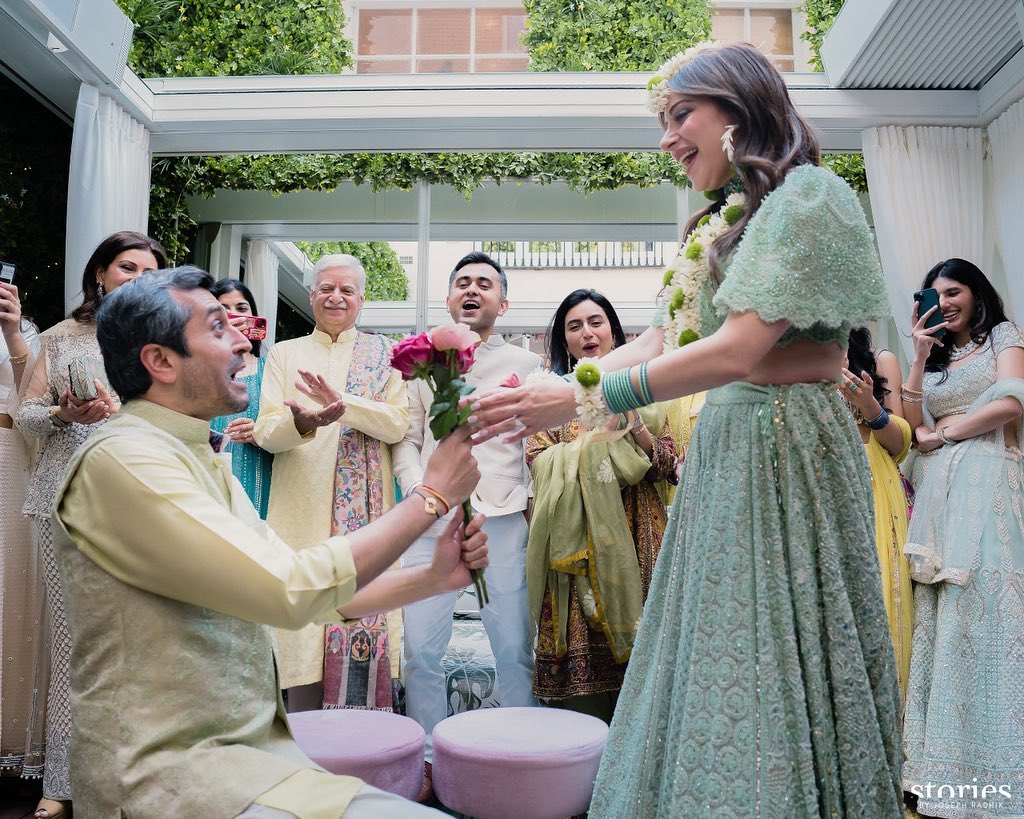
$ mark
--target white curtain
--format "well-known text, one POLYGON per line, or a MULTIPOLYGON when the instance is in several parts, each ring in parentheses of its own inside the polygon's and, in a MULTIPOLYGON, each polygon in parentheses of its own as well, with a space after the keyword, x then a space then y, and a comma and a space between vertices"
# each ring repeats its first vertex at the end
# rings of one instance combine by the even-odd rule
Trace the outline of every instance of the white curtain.
POLYGON ((245 276, 245 281, 253 295, 260 315, 266 318, 268 323, 268 335, 263 347, 269 347, 274 341, 278 302, 278 282, 279 260, 267 241, 251 240, 248 245, 248 255, 245 276))
POLYGON ((1018 101, 989 126, 988 130, 992 179, 992 210, 997 242, 1006 275, 1007 287, 1003 295, 1007 296, 1011 313, 1018 323, 1024 321, 1024 227, 1021 220, 1024 213, 1024 101, 1018 101))
POLYGON ((909 333, 914 291, 918 289, 926 272, 938 262, 951 257, 961 257, 983 267, 984 261, 983 206, 983 150, 981 129, 934 127, 886 127, 866 129, 861 136, 875 231, 896 325, 905 354, 912 360, 913 354, 909 333))
POLYGON ((122 230, 147 231, 151 161, 149 132, 111 99, 100 94, 97 88, 83 83, 77 101, 71 150, 66 235, 65 309, 69 311, 81 301, 81 284, 84 268, 95 247, 109 234, 122 230))

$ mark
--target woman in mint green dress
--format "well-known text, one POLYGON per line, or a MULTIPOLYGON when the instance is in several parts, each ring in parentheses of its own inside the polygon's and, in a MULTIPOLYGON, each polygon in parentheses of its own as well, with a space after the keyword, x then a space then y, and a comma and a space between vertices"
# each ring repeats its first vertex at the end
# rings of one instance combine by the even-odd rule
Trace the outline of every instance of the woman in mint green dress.
POLYGON ((473 401, 482 437, 505 433, 512 440, 564 422, 580 408, 591 418, 603 402, 611 412, 712 388, 694 433, 595 787, 590 817, 895 817, 901 815, 899 694, 876 553, 870 477, 861 439, 836 389, 850 328, 889 315, 879 263, 858 197, 842 180, 819 166, 818 140, 793 107, 780 75, 757 50, 746 44, 701 45, 668 61, 649 85, 650 102, 666 129, 660 146, 683 164, 694 187, 712 193, 714 202, 693 220, 668 282, 664 307, 654 327, 601 360, 601 384, 590 389, 545 378, 473 401))
MULTIPOLYGON (((246 384, 249 397, 249 405, 243 412, 215 418, 211 421, 211 429, 227 436, 231 443, 232 472, 239 481, 262 518, 266 518, 272 470, 273 455, 255 444, 251 433, 259 413, 261 388, 266 357, 263 353, 261 340, 253 340, 251 353, 245 354, 245 367, 236 377, 246 384)), ((223 279, 216 281, 211 291, 231 315, 259 315, 252 292, 238 279, 223 279)))

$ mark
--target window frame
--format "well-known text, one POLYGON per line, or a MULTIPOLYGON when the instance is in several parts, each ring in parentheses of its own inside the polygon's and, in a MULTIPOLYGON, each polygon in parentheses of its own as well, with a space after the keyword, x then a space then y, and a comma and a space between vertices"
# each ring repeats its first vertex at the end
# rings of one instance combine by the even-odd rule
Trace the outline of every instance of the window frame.
POLYGON ((712 23, 717 12, 724 10, 744 10, 743 24, 745 41, 754 45, 760 49, 759 45, 750 41, 750 10, 763 10, 790 11, 792 23, 793 41, 793 54, 769 54, 762 52, 773 63, 784 60, 793 60, 795 73, 813 72, 810 62, 812 56, 809 44, 802 40, 800 35, 806 30, 806 15, 800 10, 803 0, 717 0, 712 11, 712 23))
POLYGON ((518 52, 502 52, 481 54, 477 52, 477 9, 522 9, 525 17, 525 10, 522 5, 514 0, 362 0, 352 3, 349 10, 351 25, 351 40, 355 46, 353 57, 353 70, 358 73, 360 63, 389 62, 404 60, 409 61, 410 73, 434 73, 416 71, 420 60, 464 60, 468 62, 469 72, 451 72, 456 73, 524 73, 528 70, 527 66, 516 72, 478 72, 477 60, 529 60, 529 55, 525 50, 518 52), (470 36, 469 53, 419 54, 417 50, 418 32, 418 13, 422 11, 467 9, 470 13, 470 36), (409 10, 411 14, 411 29, 410 50, 409 54, 363 55, 358 52, 360 35, 360 16, 363 11, 377 11, 381 10, 409 10))

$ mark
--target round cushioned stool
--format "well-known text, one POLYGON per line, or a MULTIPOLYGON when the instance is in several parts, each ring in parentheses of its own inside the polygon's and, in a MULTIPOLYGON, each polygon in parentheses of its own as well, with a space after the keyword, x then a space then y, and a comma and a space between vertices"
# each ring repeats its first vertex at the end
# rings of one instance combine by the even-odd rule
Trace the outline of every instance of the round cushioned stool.
POLYGON ((331 773, 354 776, 379 789, 414 800, 421 790, 424 771, 424 731, 415 720, 388 712, 350 709, 330 709, 291 713, 288 718, 296 743, 308 757, 331 773))
POLYGON ((555 819, 584 813, 589 805, 601 755, 607 739, 608 726, 599 719, 567 710, 544 708, 507 707, 477 710, 459 714, 440 722, 433 731, 433 785, 436 795, 446 807, 482 819, 555 819))

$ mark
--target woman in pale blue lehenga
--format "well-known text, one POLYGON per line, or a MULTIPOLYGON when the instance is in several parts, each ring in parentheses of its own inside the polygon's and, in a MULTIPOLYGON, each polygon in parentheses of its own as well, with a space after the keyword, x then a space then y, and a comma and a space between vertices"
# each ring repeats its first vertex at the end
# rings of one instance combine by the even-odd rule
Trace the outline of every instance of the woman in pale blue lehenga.
MULTIPOLYGON (((252 351, 245 354, 245 368, 235 376, 246 384, 249 397, 248 407, 242 412, 212 419, 211 426, 212 430, 226 435, 229 440, 233 474, 239 481, 262 519, 266 518, 272 471, 273 455, 256 444, 253 438, 253 428, 259 413, 261 388, 266 359, 260 340, 252 340, 252 351)), ((211 291, 231 315, 258 315, 255 299, 247 286, 237 279, 225 279, 216 281, 211 291)))
MULTIPOLYGON (((752 45, 698 46, 666 63, 650 85, 650 99, 666 130, 660 146, 682 162, 694 187, 711 193, 714 202, 690 221, 692 231, 706 213, 721 212, 731 227, 712 240, 709 276, 698 299, 698 341, 685 329, 676 340, 678 312, 687 304, 674 290, 654 327, 601 360, 601 384, 593 389, 615 413, 650 399, 660 401, 710 388, 687 458, 596 784, 590 817, 895 817, 902 814, 900 784, 899 693, 878 568, 870 478, 861 438, 836 389, 850 327, 889 315, 884 285, 866 220, 854 191, 819 164, 818 140, 792 105, 781 76, 752 45), (724 200, 733 189, 747 196, 739 211, 724 200)), ((546 379, 475 399, 473 420, 486 436, 505 433, 512 440, 561 423, 576 412, 576 387, 546 379)), ((702 256, 689 240, 682 255, 702 256)))
POLYGON ((905 722, 904 788, 918 796, 918 812, 937 817, 1024 817, 1024 465, 1021 453, 1021 418, 1024 408, 1024 340, 1016 326, 1007 320, 998 294, 975 264, 954 257, 938 264, 926 275, 923 286, 937 289, 943 321, 938 328, 924 329, 929 315, 913 316, 915 357, 902 392, 907 419, 916 430, 918 452, 910 470, 917 495, 906 547, 915 586, 915 618, 905 722))

